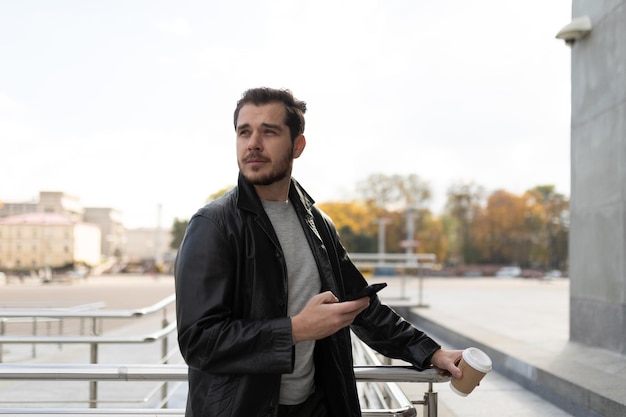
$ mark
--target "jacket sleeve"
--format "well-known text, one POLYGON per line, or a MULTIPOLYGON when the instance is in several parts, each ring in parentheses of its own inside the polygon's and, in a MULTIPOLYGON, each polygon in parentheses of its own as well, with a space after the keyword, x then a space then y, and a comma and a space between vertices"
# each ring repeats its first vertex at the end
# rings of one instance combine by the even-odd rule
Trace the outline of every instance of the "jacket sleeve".
POLYGON ((368 309, 358 316, 352 326, 353 332, 371 348, 388 357, 392 358, 401 359, 410 363, 419 369, 424 369, 430 366, 430 360, 432 356, 441 346, 427 335, 413 326, 387 306, 381 303, 376 295, 372 300, 368 309))
MULTIPOLYGON (((351 326, 351 330, 364 342, 373 349, 386 356, 407 361, 417 368, 424 369, 430 366, 430 358, 441 346, 427 335, 406 321, 392 309, 386 305, 381 303, 379 297, 374 295, 368 308, 357 317, 351 326)), ((342 283, 346 293, 351 293, 367 285, 366 280, 350 259, 347 252, 341 243, 338 235, 331 221, 326 217, 327 226, 334 241, 333 246, 336 252, 342 283)))
POLYGON ((242 298, 236 275, 239 269, 236 251, 227 233, 212 219, 196 214, 190 221, 177 256, 175 268, 176 309, 179 347, 183 357, 190 367, 213 373, 245 374, 262 373, 289 373, 293 370, 294 352, 290 317, 281 317, 272 319, 256 320, 245 317, 243 304, 250 301, 242 298))

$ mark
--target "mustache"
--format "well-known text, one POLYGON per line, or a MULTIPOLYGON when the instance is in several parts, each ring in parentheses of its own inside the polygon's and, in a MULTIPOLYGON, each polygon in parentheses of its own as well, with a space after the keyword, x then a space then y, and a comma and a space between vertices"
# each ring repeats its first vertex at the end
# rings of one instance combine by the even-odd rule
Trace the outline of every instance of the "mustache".
POLYGON ((261 161, 266 162, 264 161, 268 161, 268 159, 264 157, 260 154, 256 152, 252 152, 245 156, 244 161, 244 162, 248 162, 252 160, 261 161))

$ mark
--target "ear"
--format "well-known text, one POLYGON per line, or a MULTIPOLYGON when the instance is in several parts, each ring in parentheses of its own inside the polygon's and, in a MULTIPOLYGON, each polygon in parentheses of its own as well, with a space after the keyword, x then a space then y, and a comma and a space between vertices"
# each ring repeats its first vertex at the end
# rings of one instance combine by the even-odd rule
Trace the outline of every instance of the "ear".
POLYGON ((293 153, 293 157, 294 159, 299 157, 302 153, 306 145, 306 140, 304 136, 305 135, 300 135, 294 140, 293 153))

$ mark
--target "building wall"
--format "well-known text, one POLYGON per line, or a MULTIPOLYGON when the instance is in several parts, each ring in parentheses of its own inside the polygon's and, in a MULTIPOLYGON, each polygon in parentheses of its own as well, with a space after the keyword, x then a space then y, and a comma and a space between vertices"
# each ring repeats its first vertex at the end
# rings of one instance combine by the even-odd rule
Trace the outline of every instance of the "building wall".
POLYGON ((74 222, 69 218, 53 213, 32 213, 24 215, 12 216, 0 220, 0 270, 38 270, 46 267, 57 268, 80 262, 84 262, 91 266, 96 265, 100 262, 100 230, 96 225, 74 222))
POLYGON ((18 203, 4 202, 0 207, 0 218, 21 214, 38 213, 58 214, 66 217, 77 223, 84 222, 99 225, 101 233, 101 254, 108 257, 124 256, 126 248, 126 230, 122 221, 122 212, 112 208, 90 207, 82 207, 79 198, 62 192, 52 191, 41 191, 39 195, 39 201, 33 202, 22 202, 18 203))
POLYGON ((85 222, 96 224, 100 227, 101 233, 101 246, 102 254, 107 257, 120 256, 124 253, 124 249, 126 245, 126 230, 123 225, 121 211, 110 208, 100 208, 86 207, 83 218, 85 222))
POLYGON ((169 247, 172 237, 169 229, 146 228, 137 228, 135 229, 128 229, 126 233, 127 241, 126 255, 130 258, 147 260, 149 259, 156 260, 158 264, 163 261, 172 251, 169 247))
POLYGON ((571 49, 572 116, 571 128, 572 176, 570 250, 570 338, 574 341, 626 354, 626 47, 626 0, 573 0, 572 17, 589 16, 593 26, 591 34, 576 42, 571 49))
POLYGON ((0 226, 0 269, 25 268, 37 268, 48 264, 53 268, 76 262, 85 262, 90 265, 98 265, 102 260, 102 256, 128 260, 150 261, 158 265, 170 265, 175 254, 168 246, 172 238, 170 229, 144 228, 127 230, 122 223, 122 212, 113 208, 91 207, 82 207, 78 198, 61 192, 41 191, 39 202, 12 203, 4 202, 0 207, 0 225, 5 219, 18 215, 37 214, 62 216, 74 226, 63 232, 47 230, 47 238, 34 238, 27 241, 22 238, 16 240, 15 233, 27 234, 26 228, 31 226, 0 226), (96 256, 93 238, 96 227, 99 238, 97 246, 99 251, 96 256), (11 238, 3 240, 3 234, 11 238))
POLYGON ((62 192, 50 191, 42 191, 40 194, 40 199, 37 205, 38 212, 49 213, 57 213, 68 217, 72 220, 77 222, 83 220, 84 209, 80 202, 80 198, 62 192))
POLYGON ((38 211, 38 204, 30 202, 18 203, 11 203, 3 202, 0 205, 0 218, 5 217, 22 214, 30 213, 34 213, 38 211))
POLYGON ((98 265, 101 261, 101 232, 99 227, 95 224, 83 223, 74 224, 73 233, 73 258, 75 262, 84 263, 91 266, 98 265))

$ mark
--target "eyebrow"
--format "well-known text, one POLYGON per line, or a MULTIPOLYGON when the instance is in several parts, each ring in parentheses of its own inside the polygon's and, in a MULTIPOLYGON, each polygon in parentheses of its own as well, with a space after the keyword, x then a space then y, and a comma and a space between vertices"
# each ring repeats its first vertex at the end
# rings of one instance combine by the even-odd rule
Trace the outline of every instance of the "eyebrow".
MULTIPOLYGON (((274 129, 282 131, 283 129, 280 125, 268 123, 262 123, 261 126, 262 127, 274 129)), ((250 124, 248 123, 247 123, 237 126, 237 131, 239 131, 246 128, 250 128, 250 124)))
POLYGON ((281 125, 272 124, 268 123, 262 123, 261 127, 262 126, 263 127, 280 130, 282 131, 282 129, 281 125))
POLYGON ((245 128, 249 128, 250 125, 246 123, 247 124, 238 125, 236 128, 236 130, 237 132, 245 128))

